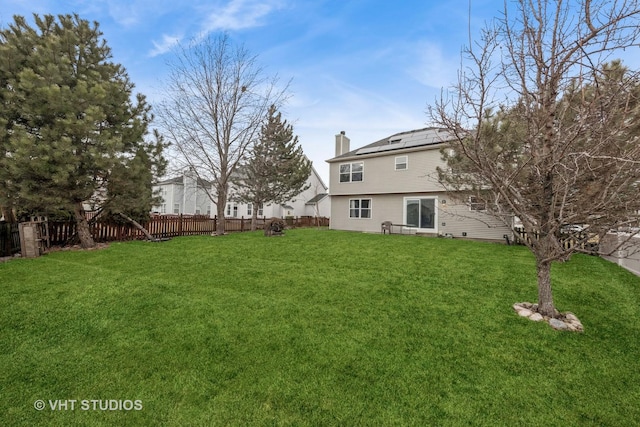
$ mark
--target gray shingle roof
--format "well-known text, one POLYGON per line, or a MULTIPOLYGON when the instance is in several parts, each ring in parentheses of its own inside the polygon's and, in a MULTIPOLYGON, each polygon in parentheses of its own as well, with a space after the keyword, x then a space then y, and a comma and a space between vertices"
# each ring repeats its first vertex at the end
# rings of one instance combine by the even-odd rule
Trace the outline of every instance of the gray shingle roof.
POLYGON ((313 198, 306 202, 306 205, 310 205, 314 204, 318 202, 327 196, 327 194, 326 193, 322 193, 313 197, 313 198))
POLYGON ((446 129, 431 127, 408 131, 395 134, 370 144, 335 157, 330 160, 352 157, 360 155, 377 153, 404 149, 409 148, 433 145, 442 143, 452 139, 451 135, 446 129))

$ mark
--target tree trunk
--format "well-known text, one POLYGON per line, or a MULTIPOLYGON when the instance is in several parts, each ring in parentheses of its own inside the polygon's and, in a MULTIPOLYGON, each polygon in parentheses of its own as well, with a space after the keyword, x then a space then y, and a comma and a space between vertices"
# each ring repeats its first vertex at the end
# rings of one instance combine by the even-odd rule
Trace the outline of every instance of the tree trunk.
POLYGON ((555 317, 556 313, 555 307, 553 301, 551 282, 551 262, 547 261, 537 260, 536 264, 538 287, 538 312, 544 316, 555 317))
POLYGON ((226 195, 221 195, 219 190, 217 197, 217 201, 216 206, 217 216, 216 235, 223 235, 225 232, 225 217, 226 199, 226 195))
POLYGON ((88 222, 86 218, 85 212, 81 202, 76 202, 74 209, 74 213, 76 225, 76 230, 78 234, 80 241, 81 247, 85 249, 92 248, 96 246, 93 238, 91 234, 88 222))
POLYGON ((259 205, 255 204, 253 206, 251 221, 251 231, 256 231, 257 229, 257 216, 258 218, 257 211, 258 213, 257 206, 259 205))
POLYGON ((155 241, 159 239, 154 238, 143 226, 133 219, 126 215, 120 212, 119 215, 131 223, 145 235, 147 239, 151 241, 155 241))

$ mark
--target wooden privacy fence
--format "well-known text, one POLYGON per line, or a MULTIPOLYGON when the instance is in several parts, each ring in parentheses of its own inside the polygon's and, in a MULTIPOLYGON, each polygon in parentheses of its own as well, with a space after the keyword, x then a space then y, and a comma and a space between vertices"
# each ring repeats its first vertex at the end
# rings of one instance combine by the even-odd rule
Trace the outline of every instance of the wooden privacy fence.
MULTIPOLYGON (((598 244, 597 236, 591 238, 586 232, 580 232, 582 233, 567 234, 565 238, 561 240, 562 247, 565 249, 578 248, 584 250, 588 250, 593 252, 597 252, 598 244)), ((523 245, 527 243, 531 243, 531 236, 528 235, 523 228, 514 228, 514 243, 523 245)), ((538 239, 540 235, 536 232, 533 236, 534 239, 538 239)))
MULTIPOLYGON (((151 235, 160 239, 182 236, 211 234, 217 230, 218 221, 217 217, 211 218, 207 216, 195 215, 155 215, 147 222, 142 224, 151 235)), ((145 239, 144 233, 129 223, 122 224, 98 221, 90 226, 94 239, 99 242, 118 241, 145 239)), ((75 234, 75 222, 57 222, 49 221, 49 238, 52 246, 65 245, 75 234)), ((290 227, 329 226, 329 219, 325 217, 296 217, 284 219, 290 227)), ((238 232, 251 231, 251 218, 225 218, 225 232, 238 232)), ((258 218, 258 228, 262 229, 267 218, 258 218)))
POLYGON ((20 251, 20 244, 19 227, 17 223, 8 223, 0 220, 0 257, 12 256, 20 251))

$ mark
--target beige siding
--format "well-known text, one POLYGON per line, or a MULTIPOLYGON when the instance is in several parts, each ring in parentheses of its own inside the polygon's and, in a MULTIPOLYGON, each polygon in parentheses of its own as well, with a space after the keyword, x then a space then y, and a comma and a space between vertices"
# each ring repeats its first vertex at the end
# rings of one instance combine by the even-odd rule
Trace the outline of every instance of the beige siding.
POLYGON ((619 265, 637 275, 640 276, 640 235, 630 238, 628 234, 624 233, 619 234, 609 233, 602 240, 600 246, 601 250, 605 253, 614 251, 611 256, 604 256, 604 258, 619 265))
POLYGON ((349 196, 332 195, 331 202, 331 228, 338 230, 348 230, 368 232, 380 232, 382 221, 390 221, 396 224, 403 224, 405 220, 405 201, 406 197, 415 198, 436 198, 436 227, 434 231, 441 235, 450 234, 457 238, 462 238, 496 240, 503 240, 503 235, 511 235, 510 229, 496 219, 478 211, 471 211, 468 206, 455 202, 450 196, 443 192, 435 192, 433 193, 421 193, 408 195, 402 194, 368 194, 349 196), (355 198, 372 200, 372 214, 370 219, 359 218, 355 219, 349 218, 349 200, 355 198))
POLYGON ((512 236, 511 229, 498 219, 480 211, 471 210, 468 205, 456 200, 449 194, 443 193, 440 200, 438 207, 440 231, 442 234, 449 233, 456 237, 461 237, 473 239, 503 240, 505 235, 512 236), (443 199, 446 203, 442 203, 443 199))
POLYGON ((423 148, 419 151, 400 150, 374 156, 360 156, 342 161, 332 161, 330 165, 331 195, 360 194, 403 193, 441 191, 442 187, 437 181, 436 167, 445 166, 438 147, 427 149, 423 148), (340 164, 363 162, 364 168, 364 177, 362 182, 341 183, 339 179, 340 164), (395 171, 395 159, 399 156, 408 156, 408 169, 395 171))
POLYGON ((382 222, 389 220, 395 223, 401 223, 402 219, 402 196, 398 203, 398 195, 360 195, 351 197, 347 196, 331 196, 331 205, 330 228, 338 230, 348 230, 368 232, 380 232, 382 222), (349 218, 349 200, 355 198, 372 200, 372 217, 368 219, 360 218, 355 219, 349 218))

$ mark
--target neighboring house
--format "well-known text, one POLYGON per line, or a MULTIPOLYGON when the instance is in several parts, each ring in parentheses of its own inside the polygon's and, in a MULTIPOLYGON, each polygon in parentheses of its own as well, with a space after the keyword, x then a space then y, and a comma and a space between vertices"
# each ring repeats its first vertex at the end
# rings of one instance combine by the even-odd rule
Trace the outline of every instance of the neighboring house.
MULTIPOLYGON (((273 217, 284 218, 288 216, 298 217, 303 216, 313 216, 328 217, 330 214, 330 199, 328 195, 328 189, 313 166, 306 183, 310 187, 303 191, 293 199, 283 204, 269 204, 258 207, 258 217, 273 217)), ((251 204, 246 204, 233 201, 234 190, 232 186, 229 191, 229 201, 225 210, 226 217, 243 217, 248 218, 252 216, 252 212, 254 208, 251 204)))
MULTIPOLYGON (((215 205, 207 194, 206 188, 213 196, 215 192, 212 184, 202 180, 196 180, 195 174, 188 172, 181 176, 160 182, 153 188, 163 199, 160 205, 154 207, 153 212, 168 214, 201 214, 213 217, 216 213, 215 205)), ((276 217, 283 218, 289 216, 323 216, 328 217, 330 213, 330 199, 328 195, 328 189, 313 166, 312 172, 307 181, 309 188, 301 193, 292 200, 284 204, 269 204, 257 207, 259 217, 276 217)), ((250 218, 255 208, 252 204, 233 202, 233 188, 229 188, 229 200, 225 208, 225 217, 232 218, 250 218)))
POLYGON ((184 175, 159 182, 153 188, 154 193, 162 198, 160 204, 152 208, 152 212, 163 214, 188 214, 207 215, 211 216, 212 212, 215 213, 206 190, 212 188, 211 183, 197 178, 194 173, 188 171, 184 175))
POLYGON ((439 150, 446 146, 448 135, 445 130, 434 128, 425 128, 396 134, 358 149, 350 151, 350 142, 343 131, 336 136, 336 148, 335 157, 326 161, 330 164, 331 213, 330 229, 370 232, 381 232, 381 224, 386 221, 402 225, 394 227, 392 231, 493 240, 503 240, 505 235, 512 236, 511 230, 498 220, 484 212, 484 206, 472 200, 457 200, 444 190, 437 178, 437 166, 446 167, 439 150))

